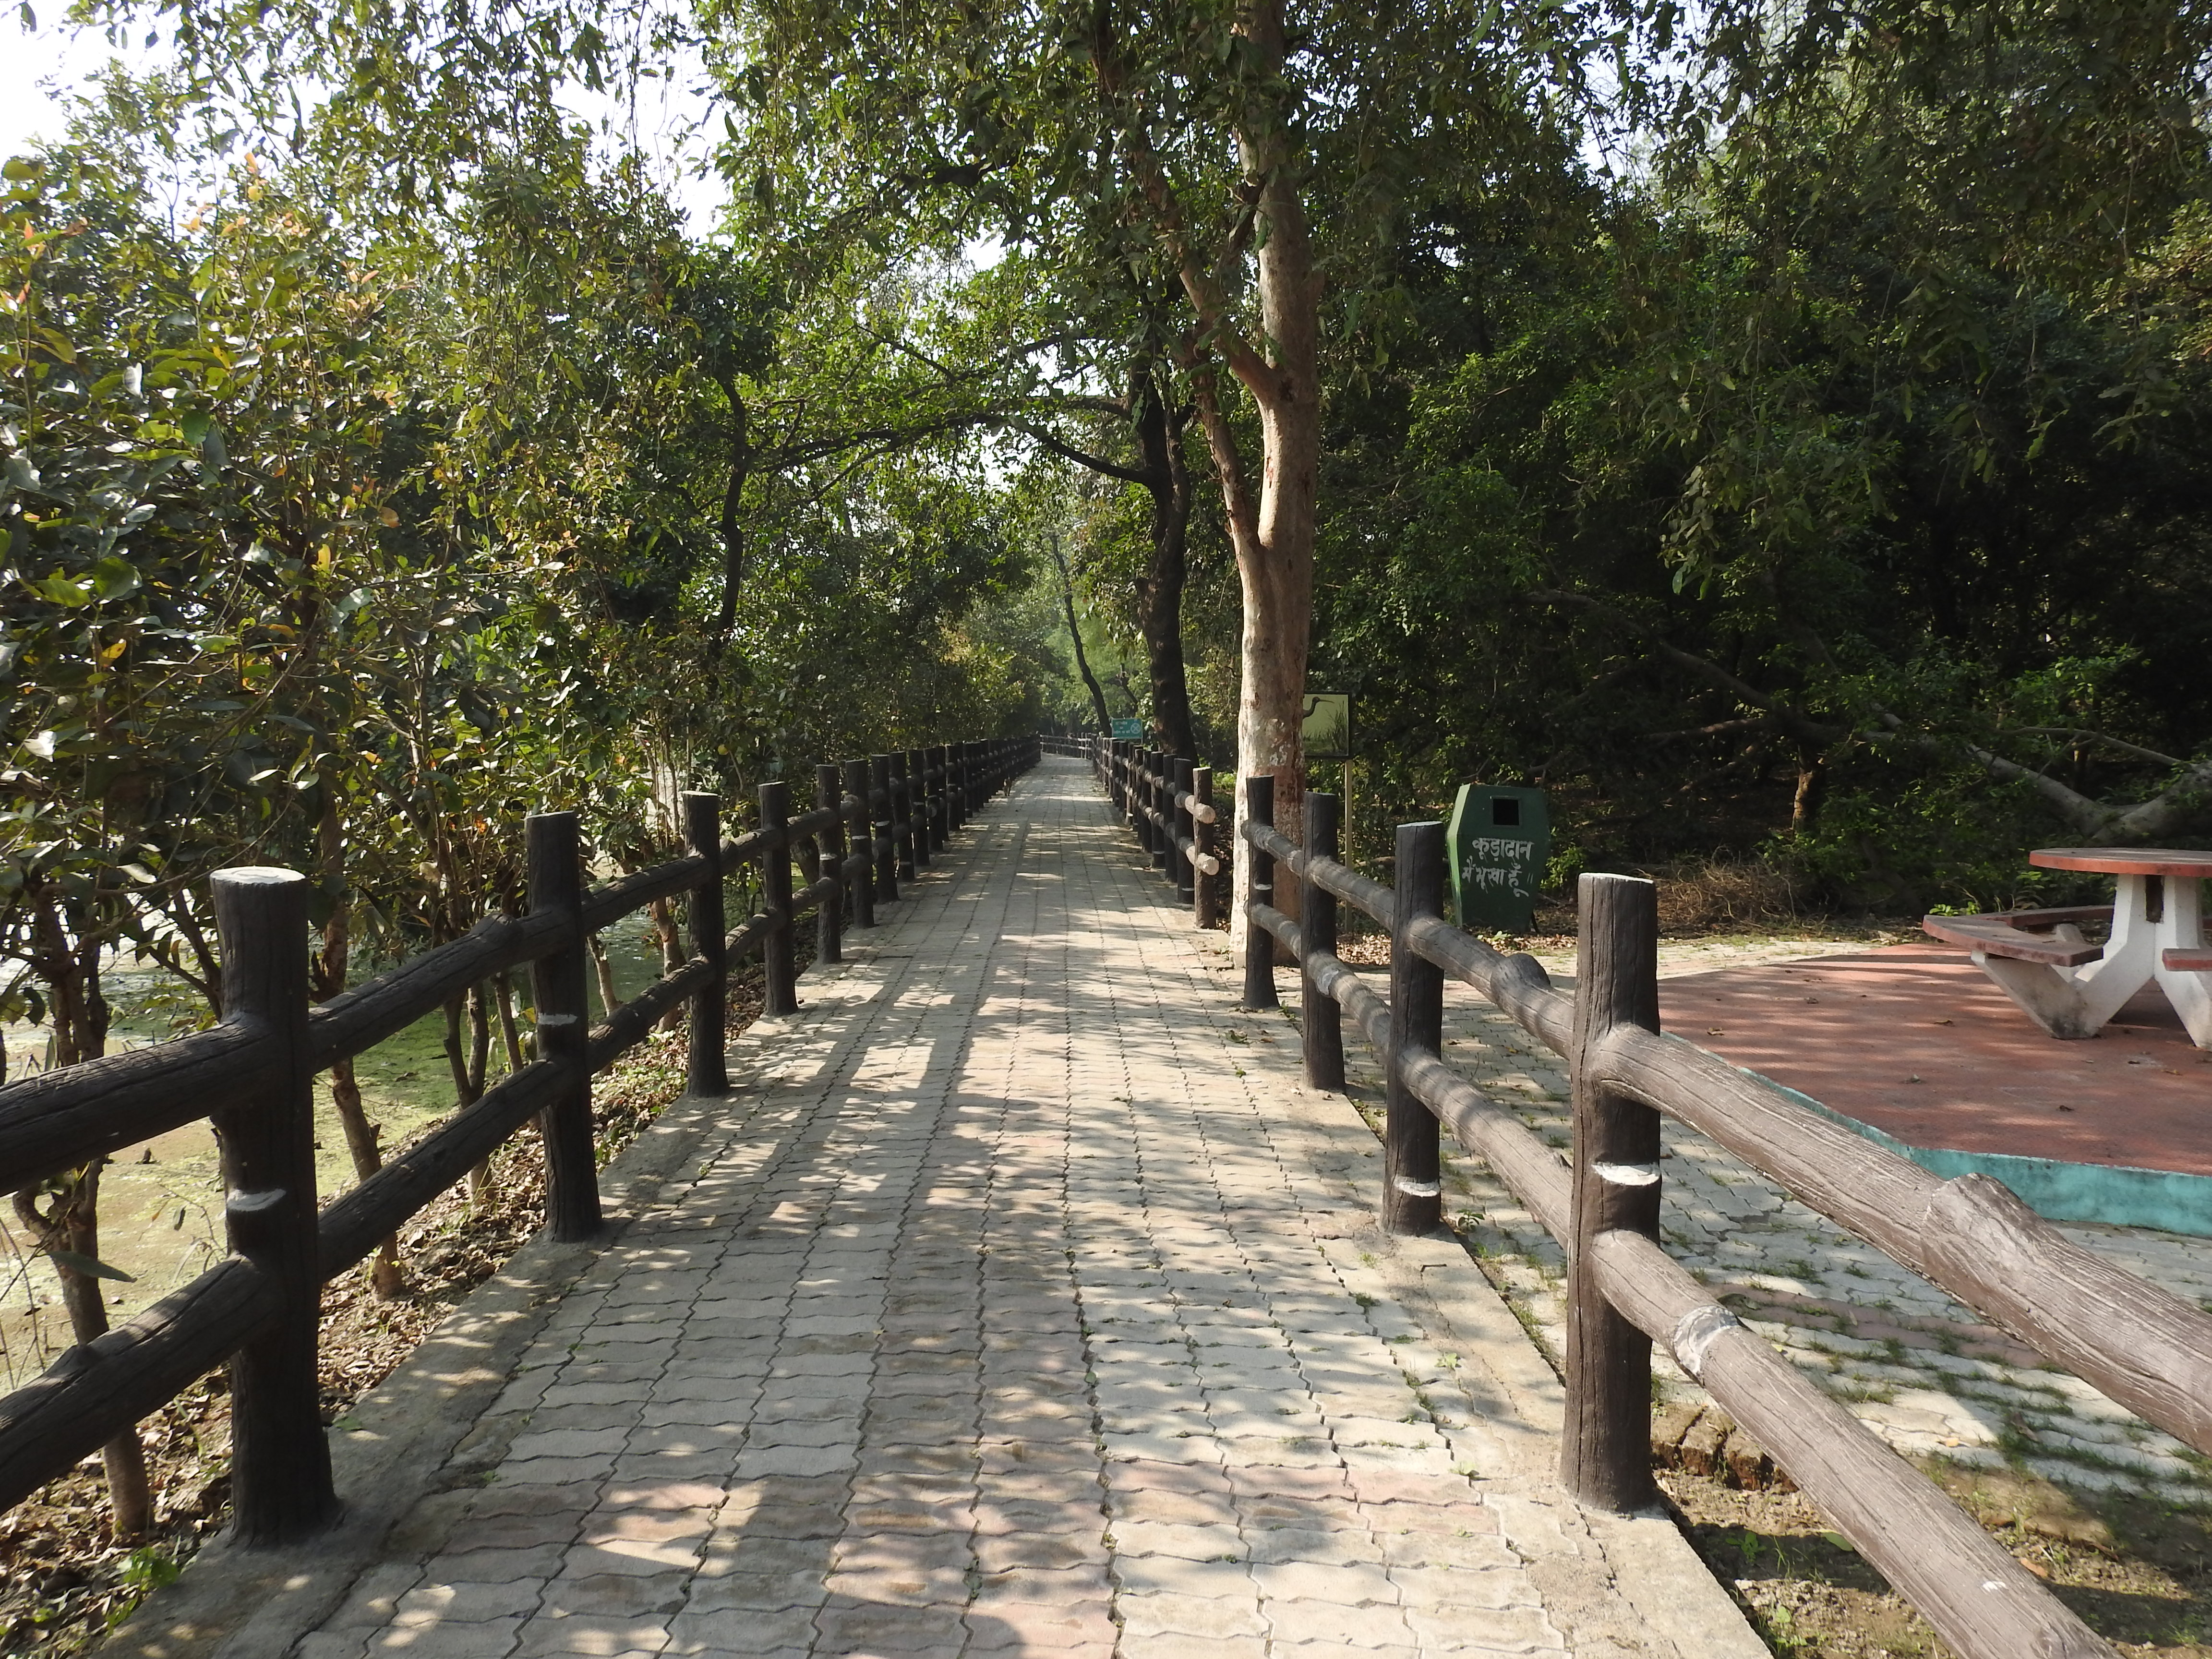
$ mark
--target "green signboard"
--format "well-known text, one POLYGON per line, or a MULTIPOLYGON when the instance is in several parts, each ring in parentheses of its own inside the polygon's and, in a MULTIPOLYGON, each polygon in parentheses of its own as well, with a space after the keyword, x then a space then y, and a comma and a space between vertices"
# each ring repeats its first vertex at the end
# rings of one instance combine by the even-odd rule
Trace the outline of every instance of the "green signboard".
POLYGON ((1449 823, 1447 847, 1451 889, 1461 927, 1526 934, 1532 926, 1534 905, 1549 860, 1550 842, 1547 807, 1541 790, 1472 784, 1461 787, 1449 823))
POLYGON ((1141 741, 1145 735, 1144 723, 1139 720, 1133 718, 1115 718, 1112 721, 1111 735, 1115 739, 1141 741))
POLYGON ((1302 726, 1302 750, 1306 760, 1346 760, 1352 757, 1351 701, 1348 693, 1305 693, 1302 726))

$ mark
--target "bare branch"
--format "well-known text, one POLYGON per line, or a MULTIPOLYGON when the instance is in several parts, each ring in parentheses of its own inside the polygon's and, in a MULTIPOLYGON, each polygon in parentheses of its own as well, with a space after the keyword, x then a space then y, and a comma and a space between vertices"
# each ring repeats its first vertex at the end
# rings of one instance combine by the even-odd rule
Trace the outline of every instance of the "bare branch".
POLYGON ((1059 455, 1091 471, 1133 484, 1148 488, 1164 482, 1152 471, 1122 465, 1066 443, 1048 428, 1013 418, 1003 418, 999 423, 1006 429, 1019 432, 1059 455))
POLYGON ((1258 504, 1254 496, 1235 433, 1220 406, 1212 367, 1207 362, 1195 359, 1187 364, 1197 412, 1222 489, 1234 540, 1243 547, 1255 544, 1259 538, 1258 504))
POLYGON ((2147 749, 2106 733, 2079 728, 2030 726, 2009 728, 2017 732, 2060 737, 2070 742, 2092 741, 2156 763, 2171 766, 2183 766, 2189 763, 2185 760, 2147 749))
POLYGON ((1717 664, 1675 646, 1626 612, 1589 595, 1569 591, 1537 590, 1528 596, 1541 603, 1577 606, 1599 616, 1639 636, 1653 654, 1701 677, 1729 693, 1743 703, 1763 713, 1775 727, 1802 742, 1828 745, 1850 737, 1849 729, 1817 720, 1796 707, 1756 687, 1717 664))

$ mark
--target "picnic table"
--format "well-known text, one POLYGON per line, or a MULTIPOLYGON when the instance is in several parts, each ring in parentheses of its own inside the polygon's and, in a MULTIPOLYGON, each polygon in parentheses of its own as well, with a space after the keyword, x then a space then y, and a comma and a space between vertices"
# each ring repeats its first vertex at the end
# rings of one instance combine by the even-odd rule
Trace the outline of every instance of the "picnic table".
POLYGON ((2164 848, 2066 848, 2036 849, 2029 863, 2042 868, 2112 874, 2117 882, 2114 904, 1961 916, 1926 916, 1923 929, 1935 937, 1968 946, 1973 961, 2049 1034, 2069 1039, 2092 1037, 2142 988, 2154 981, 2171 1001, 2196 1045, 2212 1049, 2212 951, 2204 944, 2201 883, 2212 876, 2212 852, 2164 848), (2110 918, 2110 936, 2101 947, 2086 941, 2081 923, 2110 918))

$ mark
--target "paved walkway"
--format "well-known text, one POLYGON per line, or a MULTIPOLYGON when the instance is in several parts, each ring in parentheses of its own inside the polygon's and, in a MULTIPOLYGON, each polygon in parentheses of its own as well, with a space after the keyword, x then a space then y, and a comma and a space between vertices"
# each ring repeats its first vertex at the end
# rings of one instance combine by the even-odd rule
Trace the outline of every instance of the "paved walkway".
POLYGON ((1376 1143, 1345 1102, 1297 1088, 1286 1026, 1232 1012, 1224 962, 1170 909, 1075 763, 1049 761, 972 825, 839 969, 803 981, 800 1015, 756 1026, 733 1055, 745 1079, 680 1169, 556 1306, 492 1412, 335 1613, 292 1649, 302 1659, 501 1659, 509 1655, 1385 1656, 1547 1653, 1713 1659, 1764 1651, 1666 1522, 1583 1517, 1551 1486, 1558 1389, 1524 1334, 1453 1242, 1391 1243, 1371 1230, 1376 1143))

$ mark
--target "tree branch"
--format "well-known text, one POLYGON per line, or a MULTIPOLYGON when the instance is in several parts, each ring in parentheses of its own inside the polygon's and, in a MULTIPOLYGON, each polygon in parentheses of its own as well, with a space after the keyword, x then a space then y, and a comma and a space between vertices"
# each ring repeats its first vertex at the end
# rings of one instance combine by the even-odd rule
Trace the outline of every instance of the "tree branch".
POLYGON ((1221 408, 1212 365, 1194 359, 1187 364, 1194 404, 1222 488, 1234 538, 1245 545, 1255 544, 1259 538, 1259 507, 1253 495, 1235 434, 1221 408))
POLYGON ((1765 714, 1774 726, 1800 741, 1826 745, 1844 740, 1852 734, 1848 728, 1817 720, 1797 708, 1756 687, 1717 664, 1675 646, 1656 632, 1623 611, 1587 594, 1559 590, 1537 590, 1528 596, 1541 603, 1578 606, 1640 637, 1653 654, 1701 677, 1765 714))
POLYGON ((2185 760, 2152 750, 2107 734, 2080 728, 2033 726, 2013 727, 2012 731, 2030 734, 2061 737, 2071 741, 2088 739, 2155 763, 2178 767, 2190 764, 2185 760))
POLYGON ((1121 465, 1066 443, 1045 428, 1017 419, 1006 418, 998 422, 1006 429, 1019 432, 1059 455, 1091 471, 1127 483, 1150 489, 1157 483, 1165 483, 1153 471, 1121 465))

